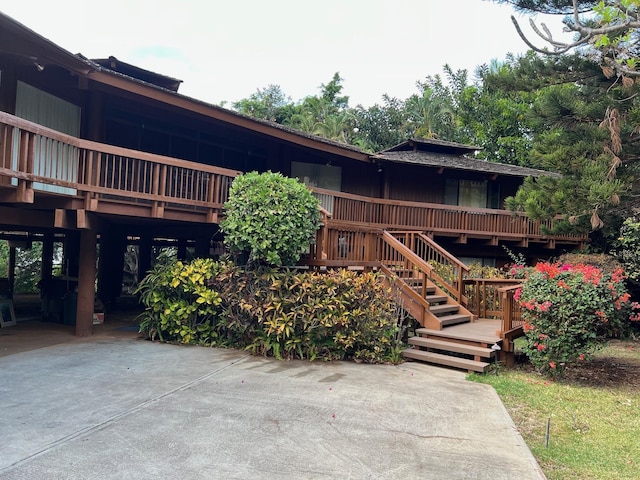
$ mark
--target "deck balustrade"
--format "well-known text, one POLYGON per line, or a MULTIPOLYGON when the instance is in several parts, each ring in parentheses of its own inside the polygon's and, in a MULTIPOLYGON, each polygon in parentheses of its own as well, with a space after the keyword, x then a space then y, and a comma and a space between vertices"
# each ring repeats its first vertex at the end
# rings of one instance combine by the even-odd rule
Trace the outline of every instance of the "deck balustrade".
MULTIPOLYGON (((85 198, 89 210, 98 210, 98 202, 103 200, 153 205, 155 212, 169 206, 188 209, 200 209, 212 214, 221 212, 233 179, 241 172, 103 144, 66 135, 0 111, 0 186, 16 186, 18 192, 33 190, 44 190, 38 185, 46 185, 68 189, 57 193, 68 193, 85 198)), ((29 202, 33 197, 23 195, 17 199, 29 202)))
POLYGON ((496 209, 477 209, 448 205, 412 202, 366 197, 314 187, 312 190, 335 220, 364 225, 382 225, 389 230, 397 230, 412 229, 440 235, 466 235, 489 239, 494 237, 507 238, 512 240, 547 241, 552 239, 566 241, 577 244, 586 241, 586 237, 579 235, 549 235, 545 233, 553 228, 554 220, 534 221, 522 214, 496 209))

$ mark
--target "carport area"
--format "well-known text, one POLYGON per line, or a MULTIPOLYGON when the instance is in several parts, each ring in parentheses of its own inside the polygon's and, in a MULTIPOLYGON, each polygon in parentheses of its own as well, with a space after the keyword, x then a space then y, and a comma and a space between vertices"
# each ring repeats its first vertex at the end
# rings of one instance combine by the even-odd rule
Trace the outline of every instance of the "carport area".
MULTIPOLYGON (((215 479, 516 479, 523 480, 545 478, 493 389, 488 386, 466 381, 463 373, 410 362, 398 366, 296 361, 286 362, 251 356, 241 351, 151 343, 140 338, 124 317, 89 338, 77 338, 70 329, 64 341, 22 349, 0 357, 0 420, 3 448, 0 457, 0 479, 215 479)), ((0 352, 19 335, 18 329, 13 334, 0 336, 0 352)))

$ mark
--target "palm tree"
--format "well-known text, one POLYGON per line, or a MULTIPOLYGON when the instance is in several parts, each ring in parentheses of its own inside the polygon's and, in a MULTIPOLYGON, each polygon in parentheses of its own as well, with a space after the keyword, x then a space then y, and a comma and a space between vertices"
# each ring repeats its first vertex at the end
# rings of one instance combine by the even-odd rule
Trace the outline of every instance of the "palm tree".
POLYGON ((414 95, 407 100, 406 105, 406 110, 409 124, 413 127, 415 137, 428 139, 441 138, 449 133, 455 124, 455 113, 449 99, 435 94, 433 90, 427 87, 423 91, 422 96, 414 95))

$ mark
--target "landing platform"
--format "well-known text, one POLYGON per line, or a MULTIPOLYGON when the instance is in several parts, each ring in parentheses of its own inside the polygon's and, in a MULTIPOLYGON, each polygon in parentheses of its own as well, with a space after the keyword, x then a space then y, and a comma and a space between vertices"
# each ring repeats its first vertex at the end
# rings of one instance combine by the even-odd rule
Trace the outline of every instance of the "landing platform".
POLYGON ((501 341, 499 332, 502 324, 501 320, 489 319, 478 319, 473 322, 454 325, 445 327, 441 330, 436 330, 421 328, 416 330, 416 333, 433 337, 444 337, 458 340, 478 342, 479 343, 485 343, 490 346, 501 341))

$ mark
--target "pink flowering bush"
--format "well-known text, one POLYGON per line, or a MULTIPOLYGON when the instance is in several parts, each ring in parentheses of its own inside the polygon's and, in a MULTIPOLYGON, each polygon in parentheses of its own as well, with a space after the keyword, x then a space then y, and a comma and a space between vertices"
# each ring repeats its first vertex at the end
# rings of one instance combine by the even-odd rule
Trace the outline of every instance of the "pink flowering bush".
POLYGON ((637 320, 638 316, 634 311, 639 305, 629 301, 629 295, 626 290, 622 268, 610 273, 604 273, 596 267, 582 264, 539 263, 530 269, 521 289, 516 292, 515 298, 521 306, 525 323, 523 327, 527 341, 525 352, 535 367, 542 373, 552 376, 561 375, 567 365, 587 359, 612 336, 619 335, 628 325, 630 320, 637 320))

